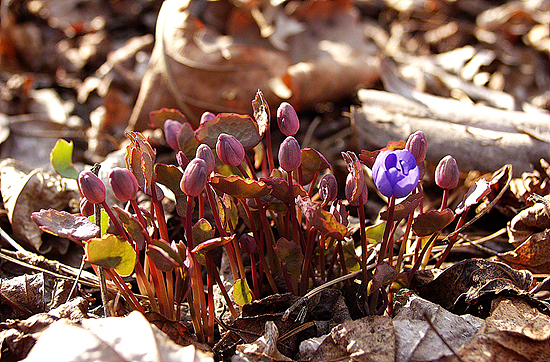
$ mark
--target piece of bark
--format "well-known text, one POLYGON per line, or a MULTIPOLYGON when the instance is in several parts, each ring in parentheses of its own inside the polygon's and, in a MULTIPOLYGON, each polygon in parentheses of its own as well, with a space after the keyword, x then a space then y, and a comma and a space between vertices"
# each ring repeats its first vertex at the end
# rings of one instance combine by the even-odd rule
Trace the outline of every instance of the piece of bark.
POLYGON ((456 159, 461 170, 478 170, 482 172, 491 172, 508 163, 512 164, 515 176, 532 170, 532 165, 537 164, 541 158, 550 159, 550 115, 539 113, 528 113, 513 111, 507 111, 481 105, 473 105, 455 100, 438 97, 410 90, 407 97, 387 92, 363 89, 357 93, 363 106, 351 108, 352 127, 359 138, 361 147, 371 149, 383 147, 390 141, 405 140, 415 131, 422 130, 426 135, 428 141, 427 160, 435 164, 448 153, 456 159))

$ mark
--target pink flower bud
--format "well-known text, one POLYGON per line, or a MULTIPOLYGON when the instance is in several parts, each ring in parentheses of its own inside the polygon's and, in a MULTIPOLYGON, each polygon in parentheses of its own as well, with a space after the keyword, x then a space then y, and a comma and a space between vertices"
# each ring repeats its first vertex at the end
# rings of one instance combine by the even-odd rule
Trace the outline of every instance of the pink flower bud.
POLYGON ((245 151, 242 145, 234 136, 222 133, 218 137, 216 147, 216 151, 219 158, 223 163, 232 166, 239 166, 243 160, 245 156, 245 151))
POLYGON ((211 149, 208 145, 204 144, 200 144, 197 149, 196 152, 196 158, 200 158, 204 160, 206 162, 207 168, 207 173, 210 174, 214 171, 215 165, 215 158, 213 153, 211 149))
POLYGON ((166 120, 164 124, 164 133, 167 144, 174 150, 179 150, 178 139, 178 134, 182 128, 183 124, 177 121, 173 120, 166 120))
POLYGON ((78 178, 78 184, 80 193, 92 203, 94 204, 103 203, 105 200, 106 195, 106 191, 105 186, 99 177, 90 171, 81 171, 78 178))
MULTIPOLYGON (((346 179, 345 191, 345 195, 349 202, 350 198, 351 199, 354 188, 354 179, 353 174, 349 173, 346 179)), ((350 201, 350 205, 355 206, 360 206, 360 200, 364 201, 363 202, 363 206, 367 201, 368 197, 368 189, 366 183, 363 183, 363 187, 360 195, 355 201, 351 202, 350 201)))
POLYGON ((451 155, 447 155, 440 161, 436 168, 435 173, 435 181, 438 186, 444 189, 450 189, 454 188, 458 185, 459 179, 459 169, 456 161, 451 155))
POLYGON ((410 151, 414 157, 418 165, 425 160, 427 147, 427 141, 425 135, 422 131, 416 131, 414 134, 410 135, 406 143, 406 149, 410 151))
POLYGON ((239 245, 242 251, 246 253, 251 254, 255 252, 256 248, 256 240, 251 236, 247 234, 242 234, 239 238, 239 245))
POLYGON ((338 189, 338 184, 336 178, 333 174, 326 174, 321 180, 319 186, 319 197, 323 200, 323 204, 328 204, 326 203, 333 201, 337 197, 338 189))
POLYGON ((215 118, 216 116, 214 113, 206 111, 201 115, 200 124, 201 125, 215 118))
POLYGON ((83 216, 88 217, 94 214, 94 204, 91 203, 87 198, 83 197, 82 197, 79 204, 80 212, 83 216))
POLYGON ((284 135, 289 136, 294 136, 298 131, 300 126, 300 122, 296 112, 293 106, 286 102, 282 102, 279 107, 277 111, 277 122, 280 130, 284 135))
POLYGON ((302 160, 301 149, 299 144, 297 140, 292 136, 288 136, 280 145, 278 157, 280 166, 286 171, 289 172, 297 169, 301 164, 302 160))
POLYGON ((137 179, 132 172, 125 168, 115 167, 110 171, 109 176, 109 182, 113 191, 114 195, 121 201, 127 201, 135 199, 139 188, 137 179))
POLYGON ((207 180, 207 166, 205 161, 199 158, 195 158, 188 164, 182 176, 180 183, 180 188, 186 195, 194 197, 200 195, 206 184, 207 180))

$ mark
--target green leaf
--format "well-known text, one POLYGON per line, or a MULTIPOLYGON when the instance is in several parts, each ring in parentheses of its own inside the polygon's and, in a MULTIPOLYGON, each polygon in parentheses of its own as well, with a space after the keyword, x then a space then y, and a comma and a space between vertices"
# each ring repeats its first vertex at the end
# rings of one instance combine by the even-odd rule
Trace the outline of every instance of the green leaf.
POLYGON ((215 231, 207 220, 201 217, 192 227, 193 244, 196 246, 203 242, 214 238, 215 234, 215 231))
POLYGON ((215 148, 218 137, 222 132, 233 136, 238 140, 239 140, 245 149, 253 149, 261 140, 258 124, 250 116, 233 113, 220 113, 213 119, 201 124, 195 132, 195 136, 199 143, 205 143, 212 148, 215 148))
POLYGON ((90 239, 98 236, 100 232, 100 228, 84 216, 75 215, 62 211, 58 211, 54 209, 49 209, 47 210, 41 210, 38 212, 33 212, 31 215, 32 219, 39 225, 40 229, 48 233, 73 240, 77 240, 81 241, 90 239))
POLYGON ((219 175, 211 177, 210 183, 216 190, 237 198, 256 198, 265 196, 271 193, 271 187, 262 181, 258 181, 251 179, 245 179, 238 175, 233 175, 226 177, 219 175))
POLYGON ((62 176, 68 178, 73 179, 77 179, 79 174, 78 170, 74 166, 72 162, 73 148, 73 141, 68 142, 63 139, 59 139, 56 143, 50 154, 50 160, 53 167, 56 172, 62 176))
MULTIPOLYGON (((100 230, 100 235, 105 235, 106 232, 109 227, 109 223, 110 219, 108 215, 104 209, 101 209, 100 214, 101 221, 100 224, 101 232, 100 230)), ((89 218, 90 221, 95 224, 95 215, 90 215, 89 218)))
POLYGON ((117 213, 119 219, 122 223, 125 230, 127 231, 131 238, 136 244, 138 250, 142 250, 144 248, 146 240, 144 235, 147 231, 143 227, 137 218, 129 212, 121 208, 117 205, 112 206, 117 213))
POLYGON ((382 222, 376 225, 369 226, 365 228, 367 241, 372 244, 378 244, 382 242, 383 236, 385 230, 386 224, 386 222, 382 222))
POLYGON ((444 211, 433 210, 417 216, 412 226, 413 229, 416 234, 421 237, 430 235, 441 230, 448 225, 453 221, 455 216, 451 209, 446 208, 444 211))
POLYGON ((233 291, 233 296, 235 301, 238 305, 242 306, 253 301, 253 294, 248 285, 246 279, 237 279, 234 284, 233 291))
POLYGON ((127 276, 131 275, 134 269, 136 261, 136 253, 131 245, 126 240, 121 237, 110 234, 106 234, 101 238, 94 238, 88 241, 85 246, 87 261, 93 264, 114 270, 122 276, 127 276))
POLYGON ((352 272, 360 270, 361 268, 359 261, 359 258, 356 253, 354 244, 353 239, 350 239, 342 241, 342 246, 343 248, 346 267, 348 270, 352 272))

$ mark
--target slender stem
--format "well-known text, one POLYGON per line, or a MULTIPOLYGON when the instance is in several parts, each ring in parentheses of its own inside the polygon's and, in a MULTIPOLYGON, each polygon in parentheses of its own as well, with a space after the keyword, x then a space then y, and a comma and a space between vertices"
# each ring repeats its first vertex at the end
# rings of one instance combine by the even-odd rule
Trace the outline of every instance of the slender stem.
POLYGON ((447 206, 448 199, 449 197, 450 190, 448 189, 444 189, 443 191, 443 195, 440 208, 440 211, 443 211, 447 206))
POLYGON ((359 204, 357 207, 359 216, 360 226, 360 236, 362 252, 361 265, 363 272, 363 280, 366 281, 367 279, 367 267, 366 269, 367 261, 367 246, 366 229, 365 212, 364 210, 365 196, 363 191, 359 196, 359 204))
MULTIPOLYGON (((227 236, 226 231, 221 222, 219 214, 215 200, 212 191, 211 187, 208 183, 205 187, 208 202, 212 211, 213 217, 220 234, 223 237, 227 236)), ((228 255, 229 259, 234 280, 238 279, 238 273, 236 255, 236 251, 230 243, 224 244, 224 246, 228 255)))
POLYGON ((395 197, 392 195, 390 198, 388 208, 388 213, 386 225, 384 232, 383 239, 377 261, 378 264, 382 263, 385 257, 387 251, 388 241, 389 236, 391 229, 393 226, 393 221, 395 205, 395 197))
POLYGON ((402 244, 401 244, 397 262, 396 266, 396 270, 399 272, 401 268, 403 261, 404 257, 403 256, 405 252, 406 247, 413 221, 414 221, 414 215, 412 212, 408 217, 408 219, 406 229, 404 234, 402 238, 402 244))
POLYGON ((157 301, 156 302, 154 291, 146 277, 142 266, 140 262, 137 262, 135 268, 136 276, 136 280, 138 284, 140 291, 145 290, 147 295, 153 311, 158 312, 160 311, 157 301))
POLYGON ((167 243, 171 243, 170 242, 164 211, 164 209, 160 200, 158 200, 156 193, 156 186, 154 182, 151 186, 152 194, 151 198, 153 202, 155 215, 156 217, 161 240, 163 240, 167 243))
POLYGON ((233 318, 237 319, 238 315, 238 312, 236 311, 224 285, 219 275, 219 273, 211 257, 207 261, 207 262, 212 264, 212 269, 214 273, 214 277, 222 293, 233 318))
POLYGON ((321 234, 320 239, 319 260, 320 275, 322 282, 326 282, 326 278, 325 261, 326 261, 325 256, 325 242, 326 238, 324 234, 321 234))
POLYGON ((260 291, 258 281, 258 272, 256 266, 255 253, 254 255, 254 252, 250 254, 251 270, 253 286, 255 296, 256 300, 260 298, 260 291))
POLYGON ((414 275, 418 269, 424 256, 424 255, 432 242, 436 239, 439 234, 439 232, 435 232, 430 238, 423 248, 421 253, 420 253, 419 257, 415 262, 415 263, 410 271, 409 270, 408 277, 408 283, 410 284, 414 275))
MULTIPOLYGON (((212 269, 212 263, 207 262, 207 277, 208 299, 208 323, 207 336, 207 340, 210 345, 214 345, 214 320, 215 314, 214 299, 213 286, 214 282, 213 277, 214 272, 212 269)), ((211 259, 211 257, 207 251, 204 256, 208 259, 211 259)))
POLYGON ((117 272, 109 268, 105 268, 105 271, 109 276, 116 284, 124 295, 129 304, 132 305, 133 309, 137 310, 143 314, 145 314, 145 311, 137 299, 134 294, 128 287, 117 272))
POLYGON ((314 241, 316 233, 312 231, 316 230, 312 227, 310 236, 307 241, 306 253, 303 260, 302 269, 302 275, 300 287, 300 294, 303 295, 307 292, 309 285, 309 275, 313 250, 315 245, 314 241))
POLYGON ((274 293, 279 293, 277 288, 274 280, 266 261, 262 241, 256 228, 255 224, 253 220, 252 214, 245 201, 241 199, 238 199, 245 211, 249 220, 250 226, 257 242, 256 243, 260 260, 260 264, 261 264, 263 268, 269 283, 274 293))
MULTIPOLYGON (((449 240, 449 243, 446 247, 444 251, 441 255, 435 266, 435 268, 439 268, 445 260, 455 243, 458 237, 458 234, 454 234, 449 240)), ((467 208, 461 215, 459 219, 455 228, 455 230, 458 230, 464 223, 467 216, 468 210, 467 208)))
POLYGON ((300 236, 298 222, 296 216, 296 209, 294 195, 294 191, 292 175, 292 171, 288 171, 287 174, 289 189, 289 208, 292 226, 292 230, 293 238, 294 242, 299 244, 303 246, 300 236))

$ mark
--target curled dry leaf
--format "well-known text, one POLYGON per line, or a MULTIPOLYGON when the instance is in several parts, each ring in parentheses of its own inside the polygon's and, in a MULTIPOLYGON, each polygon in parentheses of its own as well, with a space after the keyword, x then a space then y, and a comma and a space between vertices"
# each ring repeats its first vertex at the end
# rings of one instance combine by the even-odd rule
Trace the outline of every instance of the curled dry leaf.
POLYGON ((419 295, 424 298, 440 305, 451 312, 460 313, 468 312, 472 314, 486 315, 489 309, 488 303, 501 294, 526 295, 532 285, 533 277, 529 271, 523 270, 515 270, 503 263, 479 259, 468 259, 457 263, 445 270, 432 281, 422 286, 415 288, 419 295))
POLYGON ((535 233, 542 231, 550 227, 550 213, 544 203, 537 203, 532 206, 519 212, 508 224, 507 229, 510 242, 517 247, 528 238, 535 233))
POLYGON ((538 273, 545 274, 550 273, 550 229, 546 229, 546 230, 533 234, 527 238, 524 242, 517 246, 514 250, 504 253, 498 254, 498 260, 507 264, 516 269, 526 269, 534 273, 538 273))

